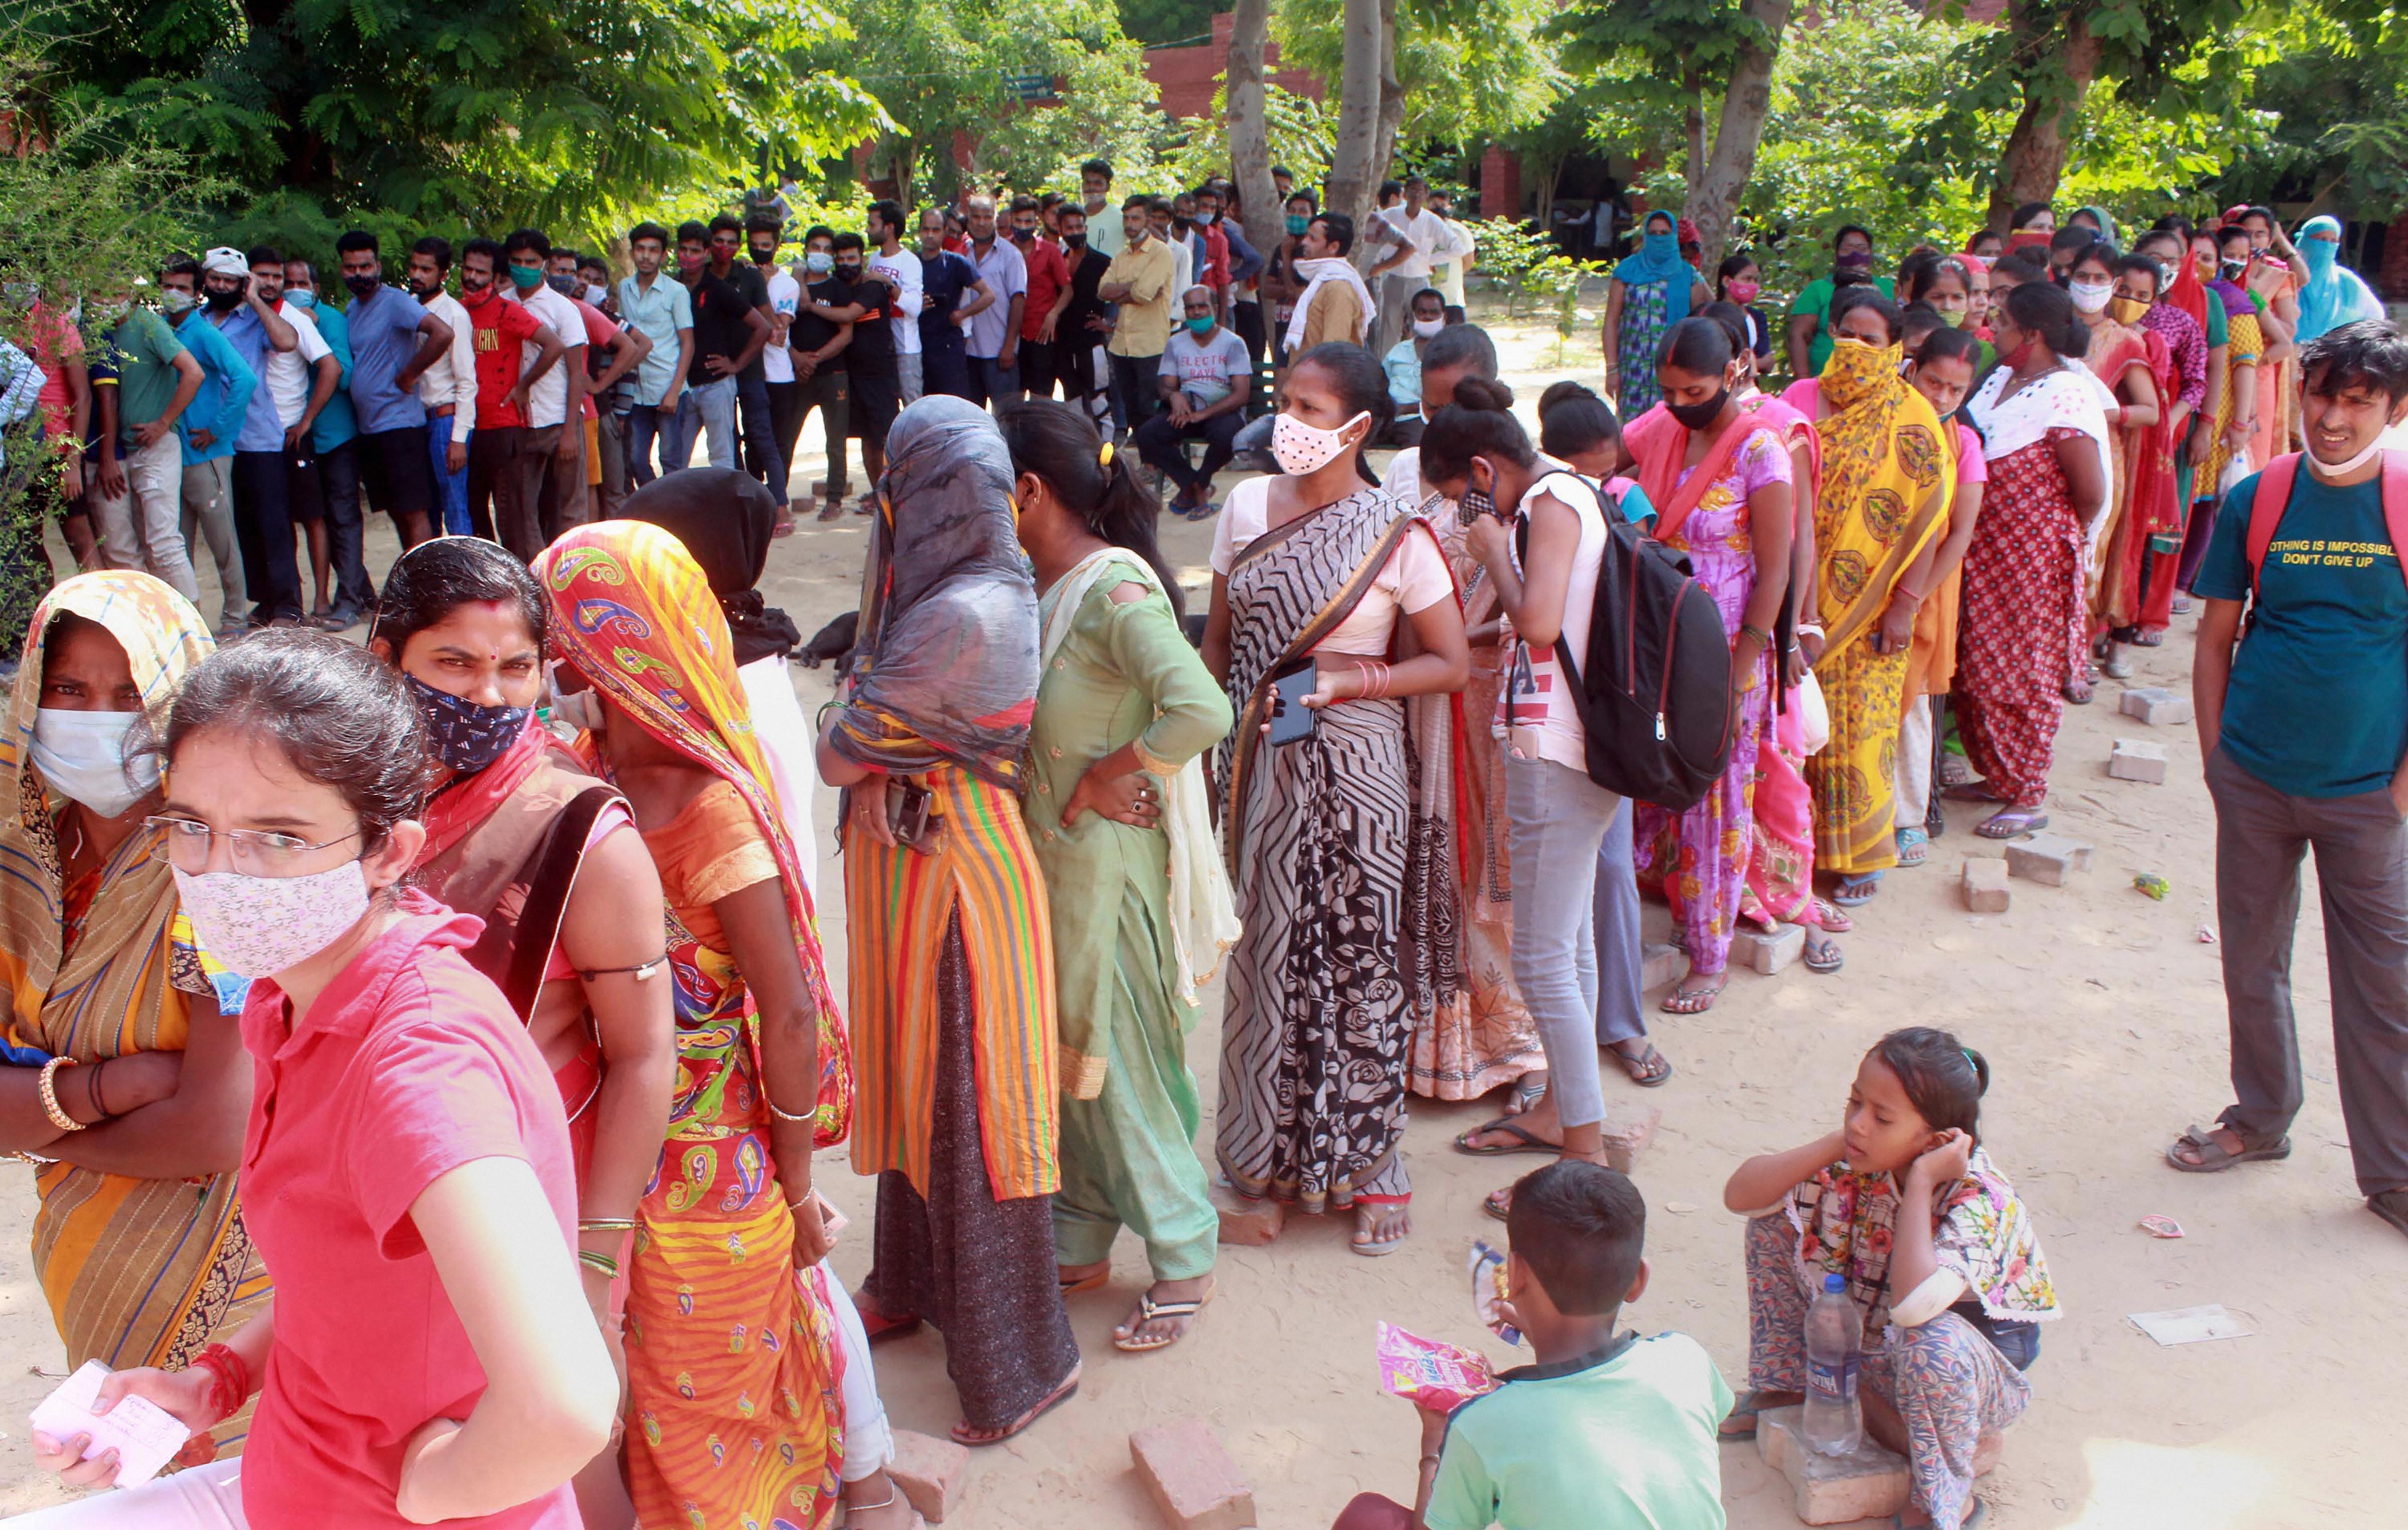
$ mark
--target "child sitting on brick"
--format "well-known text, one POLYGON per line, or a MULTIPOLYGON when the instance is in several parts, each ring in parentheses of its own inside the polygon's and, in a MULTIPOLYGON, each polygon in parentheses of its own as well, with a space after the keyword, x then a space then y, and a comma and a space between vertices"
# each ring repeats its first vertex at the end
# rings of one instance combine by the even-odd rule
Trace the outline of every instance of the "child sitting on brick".
POLYGON ((1446 1415, 1424 1410, 1420 1493, 1413 1510, 1379 1494, 1360 1494, 1343 1511, 1334 1530, 1721 1530, 1725 1523, 1714 1434, 1733 1397, 1698 1342, 1676 1332, 1647 1337, 1614 1331, 1621 1306, 1641 1296, 1647 1286, 1643 1200, 1627 1176, 1586 1161, 1564 1160, 1533 1172, 1512 1187, 1507 1284, 1512 1320, 1534 1347, 1538 1363, 1501 1372, 1502 1386, 1446 1415))
POLYGON ((2023 1372, 2038 1354, 2038 1323, 2060 1315, 2029 1213, 1979 1145, 1979 1103, 1990 1081, 1986 1062, 1948 1032, 1916 1026, 1885 1035, 1860 1063, 1840 1129, 1795 1149, 1747 1159, 1727 1182, 1726 1206, 1750 1218, 1744 1241, 1750 1323, 1750 1390, 1731 1411, 1724 1438, 1753 1437, 1758 1411, 1801 1401, 1806 1377, 1804 1322, 1811 1295, 1837 1274, 1865 1317, 1859 1391, 1868 1436, 1910 1462, 1911 1505, 1894 1524, 1970 1530, 1985 1519, 1985 1507, 1971 1495, 1978 1439, 2020 1417, 2031 1394, 2023 1372))

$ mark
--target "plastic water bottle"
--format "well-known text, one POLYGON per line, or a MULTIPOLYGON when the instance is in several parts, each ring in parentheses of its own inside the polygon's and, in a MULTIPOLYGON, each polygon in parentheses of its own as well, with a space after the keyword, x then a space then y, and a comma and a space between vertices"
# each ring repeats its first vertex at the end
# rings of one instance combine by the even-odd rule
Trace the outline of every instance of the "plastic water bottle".
POLYGON ((1858 1349, 1862 1335, 1862 1316, 1847 1294, 1842 1275, 1827 1274, 1822 1294, 1811 1304, 1805 1321, 1807 1382, 1802 1423, 1805 1439, 1817 1452, 1836 1456, 1851 1454, 1863 1443, 1862 1413, 1857 1390, 1858 1349))

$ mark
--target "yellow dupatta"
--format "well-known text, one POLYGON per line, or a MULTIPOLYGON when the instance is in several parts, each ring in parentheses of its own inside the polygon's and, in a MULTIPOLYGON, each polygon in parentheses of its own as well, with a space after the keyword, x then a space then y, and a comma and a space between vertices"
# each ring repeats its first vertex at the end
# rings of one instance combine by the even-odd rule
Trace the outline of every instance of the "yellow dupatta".
MULTIPOLYGON (((90 1064, 145 1051, 181 1051, 187 1042, 190 994, 211 995, 209 976, 182 917, 158 831, 137 830, 106 863, 72 951, 66 950, 66 903, 53 803, 30 758, 50 628, 67 613, 105 627, 124 650, 150 717, 160 720, 180 679, 213 650, 208 625, 168 585, 145 572, 102 571, 79 575, 54 588, 35 613, 0 749, 0 970, 10 1002, 7 1038, 20 1059, 37 1052, 90 1064)), ((243 1323, 268 1294, 266 1275, 242 1226, 231 1172, 194 1181, 142 1179, 50 1162, 39 1168, 32 1255, 72 1366, 95 1357, 113 1366, 180 1366, 219 1333, 243 1323)), ((221 1446, 240 1437, 220 1428, 221 1446)))
POLYGON ((1815 425, 1823 443, 1822 476, 1814 511, 1820 611, 1827 633, 1825 656, 1835 656, 1877 622, 1903 573, 1945 526, 1955 481, 1954 458, 1929 404, 1899 376, 1900 347, 1879 349, 1844 339, 1837 343, 1820 381, 1820 394, 1830 412, 1815 425))

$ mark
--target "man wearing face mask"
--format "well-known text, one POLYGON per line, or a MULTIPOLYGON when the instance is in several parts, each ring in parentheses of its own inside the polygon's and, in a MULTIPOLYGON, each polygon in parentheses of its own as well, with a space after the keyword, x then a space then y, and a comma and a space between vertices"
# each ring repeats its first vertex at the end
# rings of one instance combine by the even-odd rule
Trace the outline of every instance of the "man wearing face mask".
POLYGON ((1193 521, 1212 513, 1210 498, 1213 477, 1230 462, 1252 382, 1252 367, 1241 340, 1214 319, 1214 294, 1199 283, 1182 294, 1183 323, 1168 337, 1160 365, 1158 390, 1166 410, 1140 425, 1132 440, 1141 458, 1178 486, 1170 508, 1193 521), (1200 469, 1189 467, 1181 443, 1202 438, 1207 447, 1200 469))
POLYGON ((865 218, 866 269, 893 293, 885 307, 890 322, 902 404, 914 403, 924 393, 922 336, 918 319, 925 305, 921 256, 906 247, 906 215, 900 204, 888 198, 871 202, 865 218))
POLYGON ((1401 448, 1417 447, 1426 422, 1422 413, 1422 355, 1431 341, 1445 326, 1443 295, 1433 288, 1425 288, 1412 294, 1409 333, 1382 358, 1396 415, 1384 438, 1385 443, 1401 448))
POLYGON ((711 222, 711 270, 738 290, 762 320, 765 329, 759 346, 739 365, 737 373, 743 469, 769 488, 778 505, 780 523, 786 523, 788 465, 778 449, 765 359, 771 349, 783 349, 782 323, 771 304, 767 276, 782 229, 782 221, 772 214, 755 213, 748 222, 723 214, 711 222), (755 252, 746 261, 737 259, 747 240, 768 235, 767 261, 755 252))
POLYGON ((201 390, 178 422, 182 443, 181 534, 189 550, 197 531, 217 568, 222 596, 218 636, 222 642, 248 630, 233 522, 233 456, 258 376, 212 320, 194 318, 203 312, 230 314, 242 299, 235 279, 222 273, 216 306, 202 303, 203 275, 198 262, 186 258, 170 263, 161 275, 162 306, 205 375, 201 390))
POLYGON ((1105 346, 1112 331, 1111 308, 1097 293, 1111 259, 1091 245, 1086 212, 1073 204, 1059 208, 1055 222, 1060 231, 1070 295, 1056 325, 1055 374, 1061 380, 1064 399, 1080 405, 1108 433, 1112 413, 1110 364, 1105 346))
POLYGON ((331 302, 321 305, 317 275, 311 262, 296 258, 285 262, 285 303, 312 321, 337 368, 335 390, 315 415, 307 440, 294 444, 313 448, 324 510, 328 561, 334 598, 330 610, 311 612, 312 625, 341 632, 358 622, 374 604, 374 591, 365 565, 357 416, 348 389, 353 362, 345 313, 331 302))
POLYGON ((1086 161, 1081 168, 1082 201, 1079 205, 1084 216, 1091 246, 1109 260, 1117 256, 1125 246, 1125 231, 1119 217, 1119 208, 1111 196, 1114 175, 1111 164, 1099 158, 1086 161))
POLYGON ((267 620, 297 622, 305 618, 297 569, 292 561, 293 527, 304 528, 318 600, 311 618, 330 612, 330 565, 322 481, 309 436, 315 420, 340 382, 340 367, 306 310, 283 303, 285 265, 279 250, 260 247, 245 257, 251 279, 246 298, 270 341, 259 365, 262 379, 236 453, 236 530, 254 603, 277 608, 267 620), (294 343, 290 350, 279 346, 278 325, 290 333, 294 343), (277 588, 289 574, 294 580, 288 602, 277 588), (275 598, 256 587, 263 575, 275 598), (279 505, 286 525, 274 524, 279 505))
POLYGON ((496 240, 471 239, 462 250, 460 299, 469 326, 477 393, 468 474, 467 507, 472 535, 502 541, 515 556, 530 560, 543 546, 533 538, 538 518, 523 499, 525 479, 521 468, 531 390, 566 354, 556 335, 525 305, 506 298, 500 291, 507 258, 496 240), (525 360, 530 348, 536 355, 531 365, 525 360))
POLYGON ((1010 215, 1014 244, 1025 265, 1027 287, 1020 329, 1018 365, 1021 385, 1028 397, 1053 397, 1057 370, 1056 335, 1072 296, 1069 269, 1061 247, 1045 234, 1037 199, 1023 195, 1013 198, 1010 215))
POLYGON ((2174 1168, 2199 1173, 2286 1156, 2303 1090, 2287 977, 2298 910, 2300 862, 2313 846, 2323 906, 2338 1080, 2358 1188, 2379 1217, 2408 1234, 2408 895, 2399 872, 2408 841, 2408 677, 2399 659, 2408 641, 2408 600, 2398 537, 2408 524, 2408 455, 2383 450, 2386 431, 2408 420, 2408 340, 2389 322, 2360 322, 2325 333, 2300 355, 2305 455, 2282 457, 2229 493, 2193 589, 2203 601, 2192 674, 2200 740, 2217 822, 2217 906, 2236 1100, 2209 1130, 2191 1129, 2168 1151, 2174 1168))
POLYGON ((428 415, 414 391, 419 379, 451 350, 450 326, 406 293, 382 283, 379 245, 374 234, 353 229, 336 241, 344 281, 353 299, 346 313, 353 359, 349 388, 360 428, 359 474, 369 502, 394 518, 405 549, 430 536, 434 487, 426 442, 428 415))
MULTIPOLYGON (((771 219, 757 217, 748 221, 746 232, 747 254, 765 279, 772 333, 760 358, 769 407, 772 438, 789 478, 794 470, 796 448, 805 409, 790 348, 803 287, 794 271, 776 264, 784 226, 771 219)), ((777 522, 781 536, 793 522, 782 507, 777 522)))
MULTIPOLYGON (((845 364, 846 423, 850 436, 861 440, 866 476, 870 488, 856 509, 865 516, 873 512, 875 486, 883 470, 885 436, 900 409, 901 379, 896 350, 895 327, 884 321, 894 317, 895 287, 867 267, 865 240, 850 231, 833 235, 829 242, 833 274, 827 282, 813 286, 801 312, 832 326, 850 326, 840 352, 845 364)), ((832 452, 828 503, 822 508, 821 520, 834 519, 842 498, 842 456, 832 452)))
POLYGON ((838 518, 846 493, 849 419, 849 357, 854 335, 854 322, 832 321, 824 316, 829 309, 853 307, 857 302, 854 287, 836 276, 834 232, 825 225, 813 225, 805 235, 804 274, 807 279, 786 348, 796 378, 795 440, 813 409, 820 414, 826 463, 825 477, 812 483, 811 493, 823 500, 819 518, 824 521, 838 518))
POLYGON ((120 315, 106 332, 107 354, 116 359, 115 379, 95 378, 95 393, 104 387, 115 394, 121 468, 113 477, 105 457, 93 503, 103 564, 113 568, 148 570, 189 602, 198 602, 198 590, 180 522, 182 446, 179 424, 205 383, 204 369, 164 318, 151 308, 120 301, 109 307, 120 315))
MULTIPOLYGON (((538 551, 566 528, 587 521, 582 405, 587 384, 585 323, 572 301, 552 289, 549 282, 552 245, 544 231, 530 228, 514 231, 505 238, 507 297, 515 297, 553 334, 566 352, 559 365, 538 376, 528 394, 527 427, 516 461, 518 525, 501 525, 502 540, 515 551, 523 543, 538 551)), ((536 357, 530 350, 523 358, 531 369, 536 357)))
POLYGON ((546 286, 576 308, 585 340, 580 429, 583 437, 584 487, 580 493, 585 520, 615 518, 627 491, 624 446, 609 408, 622 379, 640 364, 650 348, 648 339, 631 327, 617 322, 586 296, 576 250, 555 247, 547 262, 546 286), (604 465, 614 457, 622 465, 615 474, 604 465))
POLYGON ((406 263, 405 290, 453 331, 450 347, 420 378, 416 390, 428 413, 429 468, 437 491, 438 518, 446 535, 469 535, 466 479, 476 394, 474 365, 466 310, 444 290, 453 257, 449 240, 430 235, 414 243, 406 263))
MULTIPOLYGON (((606 519, 618 517, 621 506, 633 488, 629 465, 628 423, 633 409, 637 379, 651 358, 652 339, 618 312, 607 260, 597 252, 576 256, 574 272, 580 303, 600 316, 623 343, 607 347, 612 362, 593 378, 589 399, 595 410, 595 462, 589 460, 589 479, 599 473, 595 492, 596 515, 606 519), (625 368, 615 368, 622 356, 629 356, 625 368)), ((589 321, 589 355, 593 354, 592 324, 589 321)))

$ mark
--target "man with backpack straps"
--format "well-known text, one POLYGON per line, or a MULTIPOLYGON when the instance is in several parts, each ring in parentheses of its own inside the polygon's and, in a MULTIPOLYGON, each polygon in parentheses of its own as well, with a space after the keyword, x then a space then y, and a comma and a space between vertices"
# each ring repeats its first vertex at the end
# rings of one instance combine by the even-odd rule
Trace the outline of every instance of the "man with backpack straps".
POLYGON ((2193 680, 2207 779, 2217 813, 2217 897, 2236 1097, 2213 1129, 2193 1128, 2168 1151, 2176 1169, 2202 1173, 2289 1154, 2288 1128, 2303 1100, 2289 977, 2302 853, 2315 848, 2323 908, 2340 1091, 2358 1188, 2377 1214, 2408 1234, 2408 453, 2383 450, 2384 431, 2408 418, 2408 340, 2389 322, 2359 322, 2315 339, 2300 357, 2306 456, 2286 455, 2232 490, 2221 516, 2193 592, 2203 598, 2193 680))

